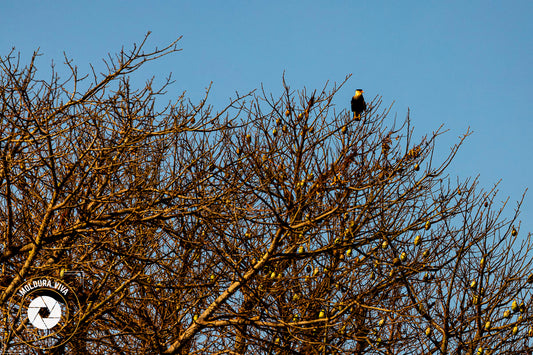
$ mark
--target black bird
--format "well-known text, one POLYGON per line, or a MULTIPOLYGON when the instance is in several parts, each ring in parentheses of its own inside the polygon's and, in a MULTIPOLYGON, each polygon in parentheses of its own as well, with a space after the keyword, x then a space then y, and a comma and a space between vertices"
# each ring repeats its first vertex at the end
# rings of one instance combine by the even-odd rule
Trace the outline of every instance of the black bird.
POLYGON ((357 89, 355 93, 355 94, 351 100, 351 109, 354 114, 354 119, 359 121, 361 118, 361 114, 365 111, 367 107, 364 99, 362 95, 364 91, 361 89, 357 89))
POLYGON ((314 95, 312 95, 308 102, 308 107, 310 108, 314 105, 315 101, 315 99, 314 95))

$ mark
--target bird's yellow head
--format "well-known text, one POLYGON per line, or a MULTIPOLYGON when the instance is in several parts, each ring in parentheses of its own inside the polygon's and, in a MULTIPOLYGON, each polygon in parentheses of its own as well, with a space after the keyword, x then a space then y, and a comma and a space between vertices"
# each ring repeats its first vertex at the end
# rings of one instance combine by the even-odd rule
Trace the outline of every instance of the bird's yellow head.
POLYGON ((361 96, 364 91, 361 89, 357 89, 355 92, 355 97, 357 97, 361 96))

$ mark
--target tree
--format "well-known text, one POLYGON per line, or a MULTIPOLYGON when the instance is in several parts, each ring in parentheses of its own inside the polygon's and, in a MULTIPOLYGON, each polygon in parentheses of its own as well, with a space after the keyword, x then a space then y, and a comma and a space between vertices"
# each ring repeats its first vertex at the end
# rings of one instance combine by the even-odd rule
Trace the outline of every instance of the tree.
POLYGON ((355 121, 347 109, 334 110, 334 97, 345 82, 315 92, 294 91, 283 81, 284 93, 278 99, 263 91, 239 95, 217 112, 207 102, 208 94, 196 105, 182 95, 161 109, 160 98, 171 83, 170 78, 156 90, 153 79, 140 89, 132 88, 129 77, 145 63, 178 50, 175 42, 164 48, 144 53, 145 41, 128 52, 124 50, 106 62, 108 73, 80 76, 76 67, 66 58, 72 76, 65 83, 55 72, 47 82, 36 78, 37 52, 25 67, 11 53, 1 60, 0 225, 2 229, 0 302, 4 311, 2 326, 4 351, 42 352, 45 345, 50 353, 115 353, 234 354, 267 353, 291 354, 372 353, 526 353, 532 351, 532 253, 530 236, 519 232, 519 202, 510 220, 503 215, 506 203, 496 208, 496 187, 485 192, 474 179, 455 182, 444 174, 469 131, 441 162, 432 155, 442 129, 415 142, 408 115, 402 125, 390 124, 390 107, 383 108, 382 98, 374 97, 361 121, 355 121), (16 329, 8 323, 14 296, 24 280, 50 275, 72 286, 79 300, 75 324, 66 324, 62 333, 38 330, 24 323, 16 329), (21 328, 38 336, 30 347, 21 340, 21 328))

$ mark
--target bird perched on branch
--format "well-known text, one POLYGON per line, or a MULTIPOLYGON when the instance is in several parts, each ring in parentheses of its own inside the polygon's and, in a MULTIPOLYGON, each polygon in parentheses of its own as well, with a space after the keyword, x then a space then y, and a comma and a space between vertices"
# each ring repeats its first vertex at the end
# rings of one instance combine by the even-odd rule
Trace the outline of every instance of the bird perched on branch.
POLYGON ((351 110, 354 114, 354 119, 356 120, 360 120, 361 118, 361 114, 365 111, 367 107, 364 99, 362 95, 364 91, 361 89, 357 89, 355 93, 355 94, 351 100, 351 110))

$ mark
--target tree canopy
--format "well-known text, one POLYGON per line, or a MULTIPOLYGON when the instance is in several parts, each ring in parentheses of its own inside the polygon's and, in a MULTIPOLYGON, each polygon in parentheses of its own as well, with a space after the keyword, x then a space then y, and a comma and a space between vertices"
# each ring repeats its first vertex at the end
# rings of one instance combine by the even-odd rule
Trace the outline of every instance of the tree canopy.
POLYGON ((37 52, 26 66, 12 52, 0 60, 0 200, 1 258, 0 301, 4 320, 1 324, 3 352, 93 353, 238 354, 405 354, 409 353, 506 354, 531 353, 533 344, 532 305, 532 249, 530 235, 519 230, 519 200, 510 218, 496 198, 497 189, 482 189, 475 178, 460 181, 445 174, 468 131, 444 158, 433 154, 442 129, 418 139, 413 136, 409 114, 400 124, 390 118, 390 108, 379 95, 367 101, 368 108, 359 121, 351 117, 348 96, 345 107, 335 107, 336 94, 349 80, 323 88, 294 90, 283 80, 283 94, 277 98, 263 90, 239 95, 218 111, 208 103, 209 89, 198 103, 191 102, 184 94, 165 105, 161 104, 172 79, 157 87, 153 80, 137 89, 129 79, 143 64, 177 51, 177 41, 162 49, 145 52, 145 41, 106 60, 107 72, 80 74, 71 61, 64 61, 71 75, 65 80, 54 72, 49 81, 36 78, 37 52), (79 302, 73 321, 58 329, 41 330, 30 325, 14 299, 24 281, 47 276, 63 281, 73 289, 79 302))

